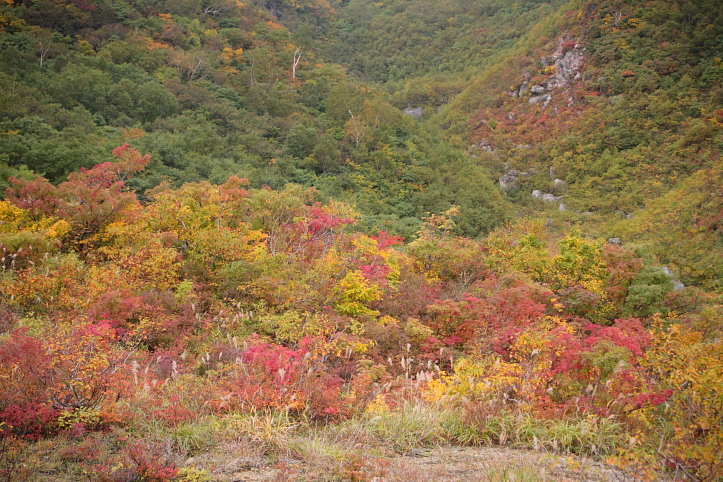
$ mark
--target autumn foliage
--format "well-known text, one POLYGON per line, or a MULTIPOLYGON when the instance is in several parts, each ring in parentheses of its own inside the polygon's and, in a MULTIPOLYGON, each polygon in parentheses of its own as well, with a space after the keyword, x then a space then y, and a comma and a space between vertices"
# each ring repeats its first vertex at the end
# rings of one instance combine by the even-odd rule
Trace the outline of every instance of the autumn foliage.
MULTIPOLYGON (((142 421, 178 431, 207 417, 268 410, 329 423, 363 415, 372 406, 391 407, 410 395, 476 412, 474 421, 515 412, 545 420, 615 419, 636 441, 616 455, 622 465, 652 456, 664 467, 683 470, 702 481, 720 475, 720 412, 719 306, 710 297, 677 312, 672 283, 631 250, 590 240, 573 231, 561 239, 552 239, 541 224, 521 220, 478 242, 453 235, 455 209, 428 218, 415 241, 407 245, 383 231, 370 236, 354 230, 355 212, 345 204, 319 201, 315 190, 290 187, 280 190, 248 188, 244 179, 232 178, 223 184, 191 183, 176 189, 163 185, 147 193, 145 204, 123 186, 127 177, 140 171, 150 159, 126 145, 113 152, 119 160, 74 174, 56 187, 41 179, 14 182, 0 208, 0 243, 16 246, 13 261, 4 264, 0 285, 3 322, 0 348, 0 438, 22 444, 59 436, 90 443, 94 436, 129 429, 118 464, 144 480, 171 480, 179 471, 161 451, 132 436, 133 427, 142 421)), ((116 470, 87 455, 75 455, 91 472, 108 477, 116 470)))

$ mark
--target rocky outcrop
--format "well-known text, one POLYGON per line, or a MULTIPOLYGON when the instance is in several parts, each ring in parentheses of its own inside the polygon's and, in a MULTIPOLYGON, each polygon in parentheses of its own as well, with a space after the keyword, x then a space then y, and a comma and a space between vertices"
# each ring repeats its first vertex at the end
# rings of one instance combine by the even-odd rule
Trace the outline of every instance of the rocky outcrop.
POLYGON ((575 44, 574 48, 559 57, 555 59, 555 80, 558 88, 564 88, 569 86, 572 80, 581 78, 581 75, 579 71, 582 67, 585 53, 585 49, 581 49, 578 44, 575 44))
POLYGON ((513 169, 509 171, 505 174, 499 178, 500 187, 504 190, 509 190, 516 189, 519 187, 517 182, 519 177, 524 177, 530 174, 527 172, 522 172, 513 169))
POLYGON ((673 291, 677 291, 685 288, 685 286, 682 282, 677 279, 674 278, 674 275, 672 271, 667 267, 663 267, 663 272, 669 277, 671 282, 673 286, 673 291))
POLYGON ((408 107, 403 110, 403 114, 405 114, 409 115, 414 118, 418 118, 422 117, 423 113, 423 111, 422 107, 408 107))
POLYGON ((499 182, 500 186, 503 190, 509 190, 513 189, 517 187, 517 171, 510 171, 499 178, 499 182))
POLYGON ((554 74, 550 76, 549 80, 544 86, 545 90, 552 90, 556 88, 566 88, 574 81, 579 81, 583 78, 581 70, 584 63, 586 52, 586 48, 574 42, 561 40, 557 51, 550 57, 542 57, 541 62, 544 67, 554 66, 554 74))
MULTIPOLYGON (((570 41, 561 40, 557 50, 551 57, 541 57, 541 62, 544 68, 554 67, 554 73, 548 76, 548 82, 542 82, 529 86, 530 73, 525 72, 525 79, 518 88, 512 88, 508 95, 515 97, 523 97, 530 96, 528 101, 531 105, 540 104, 546 107, 551 102, 552 98, 547 92, 557 89, 567 88, 572 82, 583 80, 582 70, 587 49, 578 44, 570 41)), ((567 106, 573 106, 573 98, 569 98, 567 106)))
POLYGON ((552 97, 550 94, 544 94, 542 95, 529 97, 531 98, 527 102, 532 105, 534 104, 541 103, 546 106, 551 101, 552 97))
POLYGON ((479 142, 480 143, 470 145, 467 152, 470 154, 474 151, 477 150, 493 153, 494 153, 494 150, 486 139, 479 142))
POLYGON ((521 97, 529 92, 528 83, 528 82, 526 79, 522 84, 518 91, 519 92, 519 96, 521 97))
POLYGON ((539 199, 544 202, 559 202, 562 198, 562 196, 556 196, 552 194, 548 193, 543 193, 539 190, 536 190, 532 191, 532 196, 537 199, 539 199))

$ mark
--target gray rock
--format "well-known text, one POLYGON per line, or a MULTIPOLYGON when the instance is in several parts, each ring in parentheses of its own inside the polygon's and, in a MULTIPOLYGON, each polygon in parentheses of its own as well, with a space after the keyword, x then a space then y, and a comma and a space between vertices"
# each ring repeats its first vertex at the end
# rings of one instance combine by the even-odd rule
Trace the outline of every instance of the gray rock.
POLYGON ((558 209, 560 211, 565 211, 566 209, 566 207, 564 203, 560 203, 558 209))
POLYGON ((542 201, 547 202, 557 202, 561 200, 563 196, 553 196, 555 195, 548 193, 544 193, 540 198, 542 201))
POLYGON ((493 150, 488 141, 484 140, 482 141, 481 141, 477 147, 478 147, 478 149, 489 152, 492 152, 493 150))
POLYGON ((414 118, 418 118, 422 117, 423 113, 423 109, 420 107, 408 107, 403 110, 403 113, 411 116, 414 118))
POLYGON ((622 241, 621 238, 617 237, 613 237, 615 238, 608 238, 606 242, 608 243, 606 244, 622 245, 622 241))
POLYGON ((574 49, 562 55, 560 49, 555 56, 555 63, 554 61, 555 71, 554 79, 558 88, 566 88, 574 77, 577 81, 582 77, 576 77, 579 75, 579 71, 582 67, 585 55, 585 51, 581 49, 580 50, 577 44, 574 49))
POLYGON ((517 179, 520 174, 518 170, 510 170, 509 172, 499 178, 500 187, 504 190, 509 190, 514 189, 518 187, 517 183, 517 179))
POLYGON ((521 97, 527 93, 529 92, 528 83, 525 79, 519 89, 519 96, 521 97))
POLYGON ((544 87, 541 85, 533 85, 530 90, 531 93, 537 95, 541 94, 545 92, 545 87, 544 87))
POLYGON ((544 94, 542 95, 530 97, 528 101, 528 103, 532 105, 540 102, 544 103, 548 103, 551 99, 551 95, 549 94, 544 94))
POLYGON ((484 140, 477 144, 473 144, 469 146, 467 153, 470 154, 475 150, 479 150, 487 152, 494 152, 494 150, 490 145, 488 141, 484 140))
POLYGON ((671 282, 673 286, 673 291, 677 291, 685 288, 685 285, 680 281, 674 278, 674 274, 667 266, 663 266, 662 270, 670 279, 671 277, 671 282))
POLYGON ((512 177, 507 174, 505 174, 499 178, 499 182, 501 190, 511 190, 517 187, 516 182, 516 178, 512 177))

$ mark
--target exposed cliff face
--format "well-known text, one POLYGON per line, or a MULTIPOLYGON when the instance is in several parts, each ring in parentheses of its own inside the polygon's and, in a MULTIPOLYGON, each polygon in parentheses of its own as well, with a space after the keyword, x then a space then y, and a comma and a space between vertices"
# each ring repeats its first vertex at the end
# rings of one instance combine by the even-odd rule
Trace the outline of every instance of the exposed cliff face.
MULTIPOLYGON (((564 89, 570 87, 574 82, 582 80, 582 74, 586 57, 586 48, 579 43, 560 39, 555 53, 550 56, 544 56, 540 58, 540 63, 545 71, 550 71, 545 81, 531 85, 527 78, 518 87, 509 94, 514 97, 525 97, 529 92, 534 100, 529 102, 532 104, 548 101, 550 96, 545 97, 545 93, 558 89, 564 89)), ((528 73, 525 77, 530 77, 528 73)))
POLYGON ((579 80, 582 78, 581 72, 584 62, 586 49, 577 44, 575 44, 572 50, 562 53, 562 45, 554 57, 554 69, 555 67, 554 81, 555 87, 562 88, 568 87, 572 81, 579 80))

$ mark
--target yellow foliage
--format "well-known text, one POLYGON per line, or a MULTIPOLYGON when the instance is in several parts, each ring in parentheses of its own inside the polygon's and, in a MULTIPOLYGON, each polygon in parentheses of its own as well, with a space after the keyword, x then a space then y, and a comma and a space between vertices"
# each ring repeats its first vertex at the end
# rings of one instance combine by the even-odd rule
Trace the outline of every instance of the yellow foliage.
POLYGON ((71 400, 77 407, 84 407, 88 409, 77 416, 91 419, 95 416, 97 405, 102 399, 104 392, 108 389, 103 380, 110 374, 112 352, 107 348, 108 340, 114 335, 109 331, 104 331, 97 328, 92 331, 76 324, 62 328, 55 338, 45 340, 43 344, 47 354, 51 356, 52 368, 48 386, 55 401, 62 401, 65 405, 71 400))
POLYGON ((425 390, 425 398, 430 401, 435 401, 450 395, 469 399, 484 400, 504 398, 522 388, 524 368, 518 363, 505 362, 495 356, 491 356, 478 360, 473 360, 466 358, 459 359, 454 366, 454 375, 442 375, 440 379, 430 380, 425 390))
POLYGON ((404 327, 404 333, 413 341, 417 343, 421 343, 433 335, 433 330, 423 324, 418 320, 413 318, 409 318, 406 323, 404 327))
POLYGON ((632 17, 627 19, 627 25, 632 28, 640 29, 644 28, 647 24, 645 21, 639 18, 635 17, 632 17))
POLYGON ((67 234, 70 230, 70 226, 67 222, 48 217, 33 218, 24 210, 7 201, 0 201, 0 233, 5 233, 14 234, 22 232, 35 233, 40 233, 50 238, 60 238, 67 234))
POLYGON ((124 134, 123 135, 124 140, 131 140, 135 139, 142 138, 145 134, 143 130, 139 128, 133 128, 126 130, 125 128, 120 131, 124 134))
POLYGON ((549 270, 550 260, 551 255, 548 246, 547 236, 543 222, 523 220, 508 225, 491 233, 487 239, 489 264, 501 270, 522 272, 529 275, 535 281, 544 281, 546 274, 549 270))
POLYGON ((57 423, 60 428, 64 430, 70 429, 74 425, 81 422, 87 426, 94 426, 100 422, 100 413, 98 410, 86 407, 81 407, 79 408, 70 410, 68 409, 64 410, 59 417, 57 423))
POLYGON ((627 40, 623 38, 618 38, 620 39, 615 39, 614 42, 618 47, 621 50, 627 50, 629 47, 627 40))
POLYGON ((380 317, 377 321, 378 324, 382 326, 398 325, 399 324, 399 320, 387 315, 380 317))
POLYGON ((372 416, 387 413, 390 411, 390 408, 386 401, 384 394, 378 394, 373 401, 368 404, 365 409, 365 413, 372 416))
POLYGON ((488 355, 478 358, 461 358, 455 363, 452 374, 440 373, 440 377, 429 381, 425 389, 425 398, 430 401, 437 401, 445 397, 463 397, 469 400, 496 401, 515 400, 520 406, 539 400, 552 375, 550 369, 555 358, 561 355, 548 341, 548 333, 552 330, 561 328, 571 334, 575 328, 558 317, 546 317, 532 329, 520 334, 510 348, 509 362, 496 355, 488 355))
POLYGON ((95 55, 95 50, 91 43, 86 40, 82 39, 78 39, 77 44, 78 46, 81 50, 84 55, 92 56, 95 55))
POLYGON ((6 201, 0 201, 0 232, 8 232, 13 233, 18 231, 23 221, 27 219, 27 212, 6 201))
POLYGON ((47 236, 51 238, 60 238, 64 237, 71 231, 72 227, 69 223, 64 220, 59 220, 52 225, 47 231, 47 236))
POLYGON ((715 480, 722 475, 723 455, 719 449, 723 444, 723 360, 720 355, 723 351, 723 343, 720 339, 710 342, 704 340, 702 334, 677 324, 664 329, 662 320, 658 319, 653 323, 657 328, 653 335, 654 342, 643 363, 659 380, 659 390, 667 389, 672 390, 672 395, 663 406, 645 408, 632 413, 632 417, 641 425, 640 438, 656 448, 659 454, 667 460, 678 460, 698 480, 715 480), (664 418, 659 415, 662 410, 664 418))
MULTIPOLYGON (((7 26, 18 30, 27 29, 27 23, 24 19, 20 19, 14 16, 11 12, 5 11, 0 13, 0 26, 7 26)), ((11 1, 13 0, 2 0, 5 2, 11 1)))
POLYGON ((243 55, 244 51, 242 48, 234 49, 230 47, 225 47, 222 51, 221 55, 224 60, 228 63, 234 62, 235 61, 239 61, 243 60, 243 55))
POLYGON ((351 270, 341 279, 334 288, 334 292, 338 295, 336 307, 340 314, 354 317, 365 315, 377 315, 377 312, 368 308, 366 304, 373 301, 381 299, 381 292, 378 287, 368 282, 359 270, 351 270))
POLYGON ((212 480, 211 476, 206 469, 199 469, 193 466, 189 467, 183 467, 178 470, 178 475, 174 479, 174 481, 179 482, 206 482, 212 480))
POLYGON ((279 341, 296 343, 306 335, 324 335, 329 334, 325 328, 324 324, 319 323, 320 319, 317 318, 315 323, 308 319, 309 315, 290 310, 280 314, 269 315, 262 318, 262 322, 266 325, 268 331, 273 333, 275 338, 279 341))
POLYGON ((553 281, 553 286, 560 288, 578 285, 595 294, 602 294, 605 280, 607 276, 606 266, 602 258, 601 243, 583 239, 578 233, 570 233, 559 244, 560 253, 553 257, 550 268, 550 276, 553 281))

